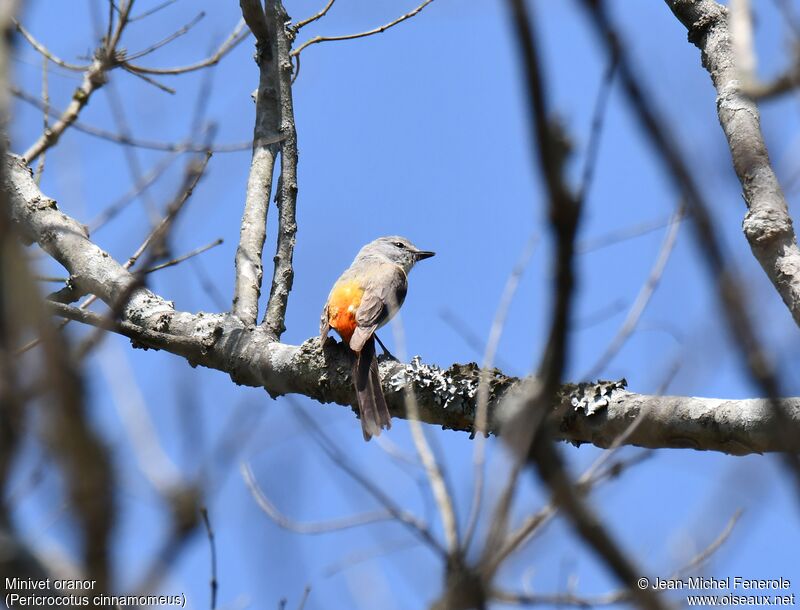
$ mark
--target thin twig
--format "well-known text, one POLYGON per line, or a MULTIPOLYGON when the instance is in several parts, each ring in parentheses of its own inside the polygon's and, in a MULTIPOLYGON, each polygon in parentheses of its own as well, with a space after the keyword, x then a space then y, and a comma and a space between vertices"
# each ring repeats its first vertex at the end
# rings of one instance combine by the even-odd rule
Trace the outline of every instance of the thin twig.
MULTIPOLYGON (((454 558, 459 550, 458 527, 452 496, 446 485, 445 479, 426 438, 419 417, 419 409, 416 401, 416 397, 410 387, 404 386, 404 397, 408 422, 412 437, 417 453, 427 475, 433 496, 442 522, 448 555, 454 558)), ((402 362, 406 358, 405 336, 399 313, 392 320, 392 329, 394 333, 397 354, 402 362)))
POLYGON ((605 72, 601 79, 601 84, 596 97, 595 102, 585 160, 580 183, 576 195, 579 201, 585 201, 592 183, 598 157, 600 142, 609 99, 617 66, 617 57, 611 57, 605 72))
POLYGON ((180 156, 180 152, 175 152, 165 156, 145 175, 140 177, 140 179, 131 189, 109 205, 93 219, 88 223, 90 234, 94 235, 98 230, 102 228, 112 220, 131 203, 159 179, 176 159, 180 156))
POLYGON ((310 17, 300 21, 291 27, 295 34, 301 29, 307 25, 316 21, 324 17, 333 5, 336 0, 329 0, 325 7, 318 12, 314 15, 310 17))
POLYGON ((317 36, 306 41, 291 52, 292 56, 297 57, 306 48, 311 45, 324 42, 349 40, 361 38, 381 33, 415 16, 423 10, 427 6, 434 0, 425 0, 424 2, 411 11, 390 22, 376 28, 362 32, 353 34, 336 36, 317 36))
POLYGON ((210 553, 210 576, 209 580, 210 592, 210 610, 215 610, 217 603, 218 584, 217 575, 217 556, 214 532, 211 525, 208 513, 207 507, 201 506, 200 512, 204 525, 209 543, 210 553))
POLYGON ((616 355, 634 331, 660 281, 674 248, 683 215, 683 207, 679 207, 670 223, 656 260, 644 284, 640 290, 623 323, 606 349, 591 368, 580 378, 584 379, 592 379, 599 375, 616 355))
MULTIPOLYGON (((109 82, 104 89, 114 122, 119 133, 125 137, 132 138, 132 133, 127 120, 123 103, 116 86, 115 82, 109 82)), ((141 184, 144 179, 138 150, 133 147, 123 147, 123 152, 133 184, 141 184)), ((156 223, 158 218, 158 213, 155 202, 146 188, 141 193, 144 209, 152 226, 156 223)))
POLYGON ((576 254, 584 254, 615 245, 622 242, 651 233, 666 226, 675 220, 674 214, 671 215, 646 221, 629 227, 619 228, 614 229, 607 233, 593 238, 587 238, 580 240, 576 243, 576 254))
MULTIPOLYGON (((48 114, 50 102, 49 94, 48 71, 48 61, 46 57, 42 57, 42 102, 44 106, 43 115, 43 131, 46 132, 49 128, 49 118, 48 114)), ((46 154, 44 151, 39 160, 36 170, 35 177, 35 181, 37 185, 41 185, 41 180, 45 166, 46 154)))
MULTIPOLYGON (((317 441, 319 446, 336 466, 345 472, 376 500, 388 510, 397 521, 407 528, 442 558, 446 559, 448 555, 445 550, 432 534, 426 524, 418 519, 413 515, 397 506, 394 501, 369 479, 356 468, 352 466, 336 447, 313 418, 307 415, 299 405, 295 404, 292 413, 301 420, 314 434, 313 438, 317 441)), ((292 403, 291 396, 286 396, 292 403)))
POLYGON ((46 47, 32 36, 32 34, 25 29, 20 22, 15 19, 14 25, 19 33, 27 40, 30 45, 46 59, 65 69, 76 72, 85 72, 90 67, 87 65, 81 65, 71 64, 61 59, 55 55, 46 47))
POLYGON ((708 559, 727 541, 736 525, 743 513, 743 509, 738 509, 732 516, 724 529, 716 539, 705 549, 690 560, 686 565, 675 572, 672 578, 677 578, 684 574, 691 572, 705 564, 708 559))
POLYGON ((177 265, 186 260, 203 253, 223 243, 223 238, 219 238, 206 245, 195 249, 185 254, 160 264, 148 268, 143 271, 143 273, 148 274, 170 267, 177 265))
MULTIPOLYGON (((154 150, 169 152, 204 152, 210 149, 214 153, 240 152, 253 148, 253 139, 242 142, 218 145, 210 147, 206 144, 193 142, 167 142, 128 137, 76 121, 70 126, 75 130, 92 136, 119 144, 154 150)), ((12 95, 39 109, 44 110, 44 107, 40 99, 25 92, 14 86, 10 86, 10 91, 12 95)), ((263 144, 279 143, 284 139, 283 135, 271 133, 258 140, 263 144)), ((52 108, 49 112, 51 117, 59 117, 62 113, 52 108)))
POLYGON ((489 395, 489 385, 493 373, 494 361, 510 307, 522 277, 529 264, 538 241, 538 235, 532 235, 507 280, 494 317, 484 353, 478 390, 475 429, 477 433, 473 455, 474 480, 472 502, 462 545, 464 552, 468 549, 477 526, 482 502, 485 465, 485 449, 489 395))
POLYGON ((130 17, 128 21, 131 23, 144 19, 150 16, 175 3, 178 0, 165 0, 165 1, 151 9, 147 10, 142 13, 135 16, 130 17))
POLYGON ((383 521, 394 519, 394 515, 388 510, 379 510, 322 521, 306 522, 297 521, 286 516, 278 510, 258 485, 249 464, 242 462, 240 468, 242 476, 253 497, 259 506, 275 524, 284 529, 301 534, 317 534, 334 532, 383 521))
POLYGON ((310 584, 306 586, 297 607, 297 610, 303 610, 310 594, 311 590, 310 584))
MULTIPOLYGON (((525 544, 532 540, 535 533, 540 531, 557 514, 557 506, 552 501, 530 516, 511 532, 499 547, 497 551, 493 551, 488 545, 482 561, 482 569, 488 574, 495 574, 502 564, 512 553, 516 552, 525 544)), ((599 483, 619 476, 624 470, 653 456, 653 451, 644 451, 633 457, 623 461, 618 461, 602 472, 597 472, 604 456, 610 457, 613 453, 609 449, 577 480, 577 488, 583 493, 587 493, 596 487, 599 483)))
POLYGON ((117 52, 117 46, 127 21, 128 14, 133 1, 129 1, 122 7, 116 27, 100 48, 96 50, 94 60, 85 70, 82 83, 73 94, 71 102, 52 127, 46 130, 26 151, 22 156, 30 163, 46 150, 56 144, 64 132, 74 123, 94 92, 105 85, 108 81, 108 71, 118 65, 117 52))
POLYGON ((137 78, 158 89, 171 95, 175 95, 176 90, 167 86, 151 77, 141 73, 131 70, 126 64, 122 64, 120 68, 137 78))
POLYGON ((140 66, 126 62, 125 67, 132 72, 142 75, 146 74, 157 75, 179 75, 203 69, 218 64, 223 57, 224 57, 250 35, 250 30, 245 28, 245 23, 242 18, 237 24, 232 32, 214 53, 208 57, 195 63, 184 66, 161 68, 156 68, 140 66))
POLYGON ((136 53, 125 56, 125 61, 138 59, 147 55, 161 48, 187 33, 198 23, 205 17, 205 12, 201 12, 190 21, 173 33, 161 40, 136 53))
POLYGON ((157 257, 165 250, 164 243, 178 214, 189 199, 200 180, 203 176, 212 154, 207 151, 202 159, 192 162, 187 166, 183 184, 177 197, 168 207, 167 212, 163 218, 128 261, 125 268, 131 268, 149 246, 157 257))

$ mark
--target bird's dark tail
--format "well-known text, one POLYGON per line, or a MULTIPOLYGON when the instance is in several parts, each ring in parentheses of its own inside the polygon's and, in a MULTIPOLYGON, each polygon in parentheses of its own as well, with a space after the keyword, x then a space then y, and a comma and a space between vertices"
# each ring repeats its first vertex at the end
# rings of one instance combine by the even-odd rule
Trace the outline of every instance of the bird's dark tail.
POLYGON ((374 436, 378 436, 383 428, 391 429, 391 417, 382 391, 377 362, 374 337, 370 336, 363 346, 362 350, 356 354, 356 358, 353 369, 353 375, 360 414, 362 430, 365 441, 369 441, 374 436))

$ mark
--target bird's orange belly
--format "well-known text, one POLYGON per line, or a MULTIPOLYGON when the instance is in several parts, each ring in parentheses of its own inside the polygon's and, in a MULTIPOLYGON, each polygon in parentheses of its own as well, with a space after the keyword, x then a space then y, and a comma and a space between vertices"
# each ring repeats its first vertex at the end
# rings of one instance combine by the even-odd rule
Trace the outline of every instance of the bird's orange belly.
POLYGON ((328 321, 331 327, 336 330, 345 342, 349 342, 357 326, 356 313, 361 302, 364 292, 358 282, 343 282, 335 285, 330 295, 328 305, 328 321))

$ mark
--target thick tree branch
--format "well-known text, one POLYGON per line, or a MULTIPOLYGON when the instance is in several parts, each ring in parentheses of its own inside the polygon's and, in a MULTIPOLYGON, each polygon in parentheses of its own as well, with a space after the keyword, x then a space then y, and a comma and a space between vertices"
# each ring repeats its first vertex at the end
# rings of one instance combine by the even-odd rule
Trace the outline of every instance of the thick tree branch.
POLYGON ((281 174, 276 196, 279 212, 279 221, 275 270, 264 322, 267 329, 276 340, 283 331, 286 306, 293 279, 292 260, 296 229, 295 217, 297 148, 291 92, 291 64, 289 56, 291 41, 286 26, 288 18, 280 0, 269 0, 265 13, 259 0, 240 0, 243 16, 247 24, 256 36, 256 61, 259 65, 260 77, 256 104, 253 150, 244 211, 235 262, 236 270, 235 287, 232 312, 246 325, 255 326, 258 315, 258 302, 261 290, 263 271, 263 249, 266 236, 266 225, 276 158, 281 153, 281 174), (281 134, 280 142, 274 138, 277 133, 281 134))
POLYGON ((267 24, 270 32, 275 41, 280 132, 284 138, 280 145, 281 155, 280 176, 276 196, 276 201, 279 213, 277 243, 272 282, 263 322, 266 329, 275 339, 279 339, 285 329, 284 323, 289 293, 292 287, 294 275, 292 263, 297 229, 296 218, 296 206, 298 187, 297 173, 298 153, 292 94, 291 34, 287 29, 289 18, 280 0, 268 0, 267 5, 267 24))
POLYGON ((277 86, 277 66, 275 61, 274 42, 269 39, 265 13, 259 0, 241 0, 240 5, 244 19, 256 38, 256 61, 259 67, 260 76, 256 102, 256 114, 251 165, 248 179, 244 212, 241 224, 239 243, 235 258, 236 273, 232 312, 246 325, 255 326, 258 315, 258 302, 261 290, 263 271, 263 249, 266 236, 266 225, 275 163, 279 150, 278 144, 263 142, 268 135, 277 133, 280 124, 279 101, 277 86))
POLYGON ((743 230, 753 253, 789 309, 796 323, 800 326, 800 253, 785 197, 771 165, 763 135, 760 128, 760 117, 756 103, 742 89, 740 70, 736 62, 736 55, 728 22, 728 10, 713 0, 666 0, 668 6, 687 29, 689 40, 700 49, 703 65, 709 73, 717 93, 717 109, 719 120, 729 144, 735 171, 741 183, 748 210, 743 221, 743 230))
MULTIPOLYGON (((330 340, 322 351, 317 337, 297 346, 275 342, 263 327, 249 328, 233 315, 179 312, 169 302, 141 286, 133 291, 120 323, 111 321, 105 316, 55 304, 50 308, 59 315, 95 325, 103 325, 132 339, 136 347, 162 349, 185 358, 192 366, 200 365, 225 372, 238 384, 264 388, 272 397, 295 392, 322 403, 354 404, 350 360, 344 348, 330 340)), ((552 417, 555 438, 607 447, 638 416, 644 420, 625 442, 652 448, 681 447, 720 451, 737 455, 756 452, 800 451, 800 438, 772 434, 776 418, 768 400, 727 400, 649 396, 628 393, 615 384, 563 385, 552 417)), ((21 235, 37 243, 65 267, 78 285, 110 304, 136 280, 132 274, 88 239, 82 226, 58 210, 54 201, 43 195, 34 182, 31 172, 18 156, 7 157, 11 213, 21 235)), ((415 359, 409 365, 385 360, 380 365, 386 399, 394 416, 405 417, 403 388, 408 378, 418 401, 420 421, 455 430, 473 432, 481 370, 477 364, 455 364, 444 370, 415 359)), ((496 371, 488 385, 489 432, 496 433, 508 409, 506 400, 520 385, 520 380, 496 371)), ((800 397, 781 401, 782 411, 800 425, 800 397)))

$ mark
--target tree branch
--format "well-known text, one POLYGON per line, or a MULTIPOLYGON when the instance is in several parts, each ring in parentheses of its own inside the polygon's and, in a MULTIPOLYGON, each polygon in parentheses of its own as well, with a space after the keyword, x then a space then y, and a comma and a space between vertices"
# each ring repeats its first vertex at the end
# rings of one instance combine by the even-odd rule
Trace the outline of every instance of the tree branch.
POLYGON ((276 60, 275 40, 270 38, 265 13, 259 0, 240 0, 243 17, 256 38, 256 59, 260 73, 257 97, 252 156, 239 241, 235 258, 236 273, 232 311, 245 325, 255 326, 258 315, 258 302, 261 290, 263 271, 263 250, 266 237, 266 225, 275 163, 280 147, 265 140, 277 133, 281 125, 280 100, 278 87, 279 69, 276 60))
MULTIPOLYGON (((237 384, 263 388, 273 397, 296 392, 322 403, 355 404, 346 349, 330 340, 322 351, 316 336, 297 346, 275 342, 262 327, 248 328, 235 315, 177 312, 170 302, 140 286, 131 295, 120 323, 104 316, 57 304, 49 304, 58 315, 94 325, 105 324, 111 330, 131 338, 137 347, 161 349, 183 357, 193 366, 200 365, 228 373, 237 384)), ((554 438, 608 447, 641 412, 642 421, 625 443, 647 447, 688 447, 741 455, 755 452, 800 451, 800 438, 774 434, 775 416, 768 400, 732 400, 638 395, 624 391, 621 383, 563 385, 552 414, 554 438)), ((58 210, 54 201, 41 193, 20 157, 7 156, 11 212, 20 234, 41 246, 66 268, 79 286, 110 304, 136 279, 125 268, 88 239, 81 225, 58 210)), ((418 401, 420 421, 459 431, 473 432, 481 368, 476 364, 455 364, 444 370, 414 358, 409 365, 385 359, 380 364, 384 390, 393 416, 405 417, 403 389, 408 379, 418 401)), ((488 385, 488 431, 496 433, 509 408, 508 401, 521 387, 521 380, 495 371, 488 385)), ((800 397, 781 400, 782 412, 800 425, 800 397)))
POLYGON ((729 144, 735 171, 741 183, 748 211, 743 220, 743 230, 754 255, 781 296, 797 324, 800 325, 800 254, 785 197, 770 162, 760 125, 760 117, 756 103, 741 89, 740 74, 728 22, 727 9, 713 0, 666 0, 667 5, 687 29, 689 41, 700 49, 703 65, 709 73, 717 93, 717 109, 719 120, 729 144))
POLYGON ((381 33, 415 16, 423 10, 427 6, 434 0, 424 0, 421 4, 414 9, 390 22, 367 31, 352 34, 335 36, 316 36, 304 42, 296 49, 291 52, 292 57, 297 57, 306 48, 311 45, 324 42, 349 40, 361 38, 381 33))
POLYGON ((291 47, 290 33, 286 28, 289 18, 280 0, 268 0, 267 21, 269 30, 275 41, 277 67, 278 105, 280 132, 284 139, 280 144, 281 156, 280 176, 275 200, 279 211, 277 242, 272 282, 264 319, 262 324, 277 341, 285 329, 284 323, 289 293, 292 287, 294 275, 292 263, 297 229, 296 218, 296 206, 298 187, 297 172, 298 154, 291 85, 292 80, 291 47))

